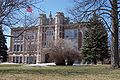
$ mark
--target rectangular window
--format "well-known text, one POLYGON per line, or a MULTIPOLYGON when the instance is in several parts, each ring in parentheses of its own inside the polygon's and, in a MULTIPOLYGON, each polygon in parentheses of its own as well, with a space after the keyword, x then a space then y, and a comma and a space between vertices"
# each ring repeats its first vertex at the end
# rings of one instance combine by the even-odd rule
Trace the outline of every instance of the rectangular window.
POLYGON ((21 51, 23 51, 23 45, 21 45, 21 51))
POLYGON ((22 36, 21 34, 20 39, 23 40, 23 35, 22 36))
POLYGON ((38 33, 34 32, 32 34, 32 39, 36 39, 37 38, 37 34, 38 33))
POLYGON ((20 45, 17 45, 17 51, 20 51, 20 45))
POLYGON ((29 65, 29 57, 27 57, 27 62, 29 65))
MULTIPOLYGON (((26 47, 24 47, 24 51, 26 51, 26 47)), ((24 46, 26 46, 25 44, 24 46)))
POLYGON ((15 60, 15 56, 13 56, 13 63, 17 62, 15 60))
POLYGON ((17 57, 16 55, 16 63, 18 63, 19 59, 18 55, 17 57))
POLYGON ((77 30, 74 30, 74 38, 77 38, 77 30))
POLYGON ((47 30, 46 33, 47 36, 52 36, 53 35, 53 31, 51 30, 47 30))
POLYGON ((35 39, 37 39, 37 33, 35 33, 35 39))
POLYGON ((22 56, 20 56, 20 62, 18 63, 22 63, 22 56))
POLYGON ((14 51, 16 51, 16 45, 14 45, 14 51))

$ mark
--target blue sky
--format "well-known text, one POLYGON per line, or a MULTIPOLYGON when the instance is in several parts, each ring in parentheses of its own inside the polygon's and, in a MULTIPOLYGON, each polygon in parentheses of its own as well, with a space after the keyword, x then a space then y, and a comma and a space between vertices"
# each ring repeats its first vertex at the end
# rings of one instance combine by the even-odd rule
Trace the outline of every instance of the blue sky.
MULTIPOLYGON (((64 12, 65 16, 69 16, 67 17, 71 16, 67 13, 67 9, 73 6, 73 2, 72 1, 74 0, 42 0, 44 1, 36 5, 39 7, 41 7, 42 10, 45 11, 46 15, 48 16, 51 10, 53 16, 55 16, 55 13, 58 12, 64 12)), ((41 12, 33 10, 34 11, 33 14, 34 15, 38 17, 39 17, 39 14, 43 12, 39 11, 41 12)), ((7 45, 9 49, 10 43, 10 38, 7 38, 7 45)), ((8 28, 6 31, 5 29, 5 34, 6 34, 10 35, 10 31, 8 28)))
POLYGON ((57 12, 60 11, 58 12, 63 12, 67 15, 66 16, 68 15, 67 10, 67 8, 71 7, 73 5, 72 0, 43 0, 45 1, 40 4, 42 9, 43 9, 48 15, 51 10, 53 15, 57 12))

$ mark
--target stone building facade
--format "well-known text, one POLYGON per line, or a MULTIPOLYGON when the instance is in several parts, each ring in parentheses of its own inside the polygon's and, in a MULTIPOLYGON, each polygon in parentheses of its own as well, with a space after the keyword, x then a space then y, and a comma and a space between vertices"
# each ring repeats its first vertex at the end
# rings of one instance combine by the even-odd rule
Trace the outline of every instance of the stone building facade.
POLYGON ((55 16, 56 17, 52 17, 52 16, 51 12, 48 19, 46 16, 46 14, 40 14, 40 24, 37 26, 28 27, 26 28, 22 27, 12 28, 11 31, 11 35, 16 36, 18 37, 12 38, 11 37, 10 44, 10 50, 8 52, 9 57, 8 60, 9 62, 18 63, 25 63, 29 64, 30 63, 32 64, 37 63, 41 63, 45 62, 45 53, 42 53, 42 50, 50 47, 49 45, 51 41, 52 41, 56 42, 59 38, 66 39, 68 39, 72 41, 73 43, 73 48, 78 51, 79 51, 82 45, 83 39, 83 35, 85 28, 85 23, 81 23, 79 24, 75 23, 71 23, 69 22, 69 18, 64 16, 64 13, 60 12, 57 12, 55 16))

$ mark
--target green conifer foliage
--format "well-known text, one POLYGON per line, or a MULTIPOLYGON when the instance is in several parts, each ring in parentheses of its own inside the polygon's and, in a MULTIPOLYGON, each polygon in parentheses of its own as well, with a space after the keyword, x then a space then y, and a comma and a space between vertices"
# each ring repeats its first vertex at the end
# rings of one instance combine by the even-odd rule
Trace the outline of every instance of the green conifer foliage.
POLYGON ((3 35, 3 31, 1 25, 0 27, 0 59, 2 62, 6 62, 7 60, 7 49, 5 36, 3 35))
POLYGON ((97 15, 98 14, 94 14, 92 18, 91 19, 90 18, 87 26, 87 30, 86 30, 84 35, 85 35, 82 49, 82 53, 85 59, 86 60, 91 63, 91 62, 95 64, 97 64, 97 60, 98 61, 104 62, 103 61, 106 57, 107 59, 109 55, 108 52, 108 36, 107 32, 103 23, 97 15))

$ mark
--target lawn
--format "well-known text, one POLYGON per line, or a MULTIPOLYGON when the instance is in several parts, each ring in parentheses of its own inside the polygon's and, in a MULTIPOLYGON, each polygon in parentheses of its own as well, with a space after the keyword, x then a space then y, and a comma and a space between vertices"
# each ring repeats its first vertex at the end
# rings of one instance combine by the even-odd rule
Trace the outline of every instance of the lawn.
POLYGON ((84 65, 77 67, 79 66, 55 66, 39 67, 33 67, 22 65, 4 65, 6 64, 2 65, 1 63, 0 68, 0 80, 120 80, 120 69, 115 69, 115 70, 109 67, 111 66, 107 65, 86 65, 82 66, 84 65))

